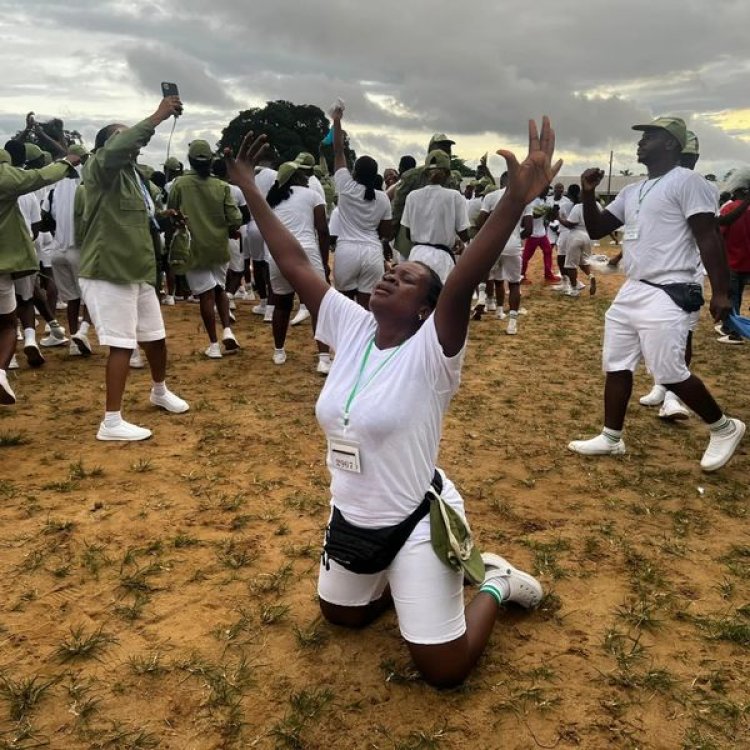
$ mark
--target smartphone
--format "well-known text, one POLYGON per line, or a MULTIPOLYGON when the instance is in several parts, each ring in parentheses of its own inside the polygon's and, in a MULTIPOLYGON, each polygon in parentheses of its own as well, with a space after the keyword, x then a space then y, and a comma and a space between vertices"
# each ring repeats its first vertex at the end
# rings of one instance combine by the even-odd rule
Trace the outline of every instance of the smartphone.
POLYGON ((177 84, 172 82, 162 82, 161 85, 162 94, 164 98, 172 96, 179 96, 179 92, 177 84))

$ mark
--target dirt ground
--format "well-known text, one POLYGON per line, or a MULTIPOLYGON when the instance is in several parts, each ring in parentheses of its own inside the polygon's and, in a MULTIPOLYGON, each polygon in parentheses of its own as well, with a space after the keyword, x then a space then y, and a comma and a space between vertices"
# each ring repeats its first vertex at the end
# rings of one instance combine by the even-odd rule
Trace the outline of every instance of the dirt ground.
MULTIPOLYGON (((209 362, 195 304, 164 308, 171 356, 170 385, 192 404, 186 416, 167 415, 148 406, 148 374, 132 372, 124 414, 154 431, 153 440, 138 444, 103 444, 94 439, 103 406, 104 350, 87 361, 51 350, 43 370, 20 369, 12 378, 20 403, 0 411, 0 747, 77 749, 354 748, 413 750, 433 748, 750 748, 750 537, 748 523, 748 441, 729 466, 715 475, 702 475, 698 463, 708 436, 696 417, 681 425, 663 424, 634 398, 626 428, 627 456, 586 460, 565 450, 569 439, 594 435, 601 423, 600 350, 604 311, 623 277, 602 275, 597 297, 563 298, 537 284, 526 289, 519 336, 509 338, 493 315, 472 324, 463 382, 446 420, 440 462, 463 493, 479 543, 538 575, 548 594, 534 614, 511 609, 500 616, 487 652, 464 688, 435 692, 414 674, 392 612, 365 631, 345 632, 320 621, 315 598, 319 548, 328 505, 324 442, 312 409, 323 380, 316 373, 309 323, 291 330, 285 367, 273 366, 270 329, 241 302, 236 330, 244 349, 238 356, 209 362)), ((732 415, 750 420, 748 348, 721 346, 704 311, 696 337, 695 367, 732 415)), ((636 397, 651 389, 643 370, 636 375, 636 397)))

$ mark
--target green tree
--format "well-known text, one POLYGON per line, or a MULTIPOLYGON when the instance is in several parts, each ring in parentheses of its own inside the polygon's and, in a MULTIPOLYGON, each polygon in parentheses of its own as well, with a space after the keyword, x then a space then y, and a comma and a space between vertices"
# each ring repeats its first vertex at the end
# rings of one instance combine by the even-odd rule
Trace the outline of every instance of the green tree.
POLYGON ((464 159, 454 155, 451 158, 451 169, 459 172, 464 177, 474 177, 477 170, 475 170, 466 165, 464 159))
MULTIPOLYGON (((322 146, 321 142, 328 132, 330 125, 329 121, 321 109, 313 105, 299 105, 283 100, 267 102, 266 107, 249 109, 241 112, 223 129, 221 138, 217 145, 219 150, 229 147, 236 152, 246 134, 251 131, 257 134, 267 134, 270 143, 277 153, 282 162, 292 160, 302 151, 310 152, 317 160, 323 154, 332 168, 332 148, 322 146)), ((356 155, 348 148, 348 156, 352 161, 356 155)))

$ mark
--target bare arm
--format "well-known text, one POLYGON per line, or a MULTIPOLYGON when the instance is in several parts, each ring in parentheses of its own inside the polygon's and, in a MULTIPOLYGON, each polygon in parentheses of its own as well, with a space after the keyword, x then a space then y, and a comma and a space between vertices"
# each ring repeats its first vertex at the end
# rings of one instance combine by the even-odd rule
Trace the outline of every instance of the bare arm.
POLYGON ((282 273, 289 281, 313 315, 317 315, 323 297, 330 288, 314 269, 299 242, 275 215, 256 185, 254 171, 258 157, 267 149, 266 136, 262 135, 253 141, 253 133, 248 133, 241 146, 236 159, 227 148, 225 152, 228 174, 232 182, 243 191, 251 213, 273 257, 282 273))
POLYGON ((525 216, 523 216, 521 224, 521 238, 525 239, 531 236, 533 229, 533 218, 530 214, 525 216))
POLYGON ((622 222, 606 210, 600 212, 595 195, 595 189, 603 177, 603 171, 598 169, 587 169, 581 177, 581 195, 583 207, 583 215, 586 228, 591 239, 596 240, 608 235, 621 226, 622 222))
POLYGON ((387 242, 393 239, 394 233, 394 227, 391 219, 384 219, 379 222, 378 228, 378 235, 382 241, 383 240, 387 242))
POLYGON ((510 237, 528 202, 553 180, 562 165, 560 160, 552 167, 551 160, 554 150, 555 137, 548 118, 544 117, 540 136, 535 122, 529 121, 529 153, 523 163, 519 164, 511 152, 502 150, 497 153, 505 158, 508 166, 509 182, 506 192, 481 229, 458 261, 455 268, 448 277, 435 309, 435 324, 439 340, 446 356, 455 356, 464 346, 468 327, 471 296, 477 284, 484 280, 510 237))
POLYGON ((67 148, 53 139, 37 124, 34 131, 38 139, 51 149, 51 151, 54 158, 63 158, 67 153, 67 148))
POLYGON ((333 111, 332 117, 333 126, 334 171, 347 168, 346 156, 344 146, 344 136, 341 124, 341 119, 343 115, 343 111, 338 108, 333 111))
POLYGON ((324 268, 326 271, 326 276, 328 276, 328 266, 331 241, 325 207, 321 205, 314 208, 314 224, 318 239, 319 246, 324 268))
POLYGON ((729 269, 727 259, 722 240, 716 229, 716 219, 714 215, 709 213, 701 213, 688 218, 688 222, 692 231, 699 249, 702 261, 707 271, 710 280, 712 291, 710 310, 714 321, 718 322, 725 319, 733 308, 729 299, 729 269))

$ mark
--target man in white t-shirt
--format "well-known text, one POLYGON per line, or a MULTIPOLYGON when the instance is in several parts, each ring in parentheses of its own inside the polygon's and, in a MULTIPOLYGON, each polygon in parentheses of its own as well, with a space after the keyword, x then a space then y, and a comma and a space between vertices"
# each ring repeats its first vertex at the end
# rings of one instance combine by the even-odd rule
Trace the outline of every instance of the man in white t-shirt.
MULTIPOLYGON (((273 294, 270 286, 269 267, 269 255, 262 236, 255 221, 251 220, 246 226, 245 234, 246 244, 243 249, 245 256, 249 258, 252 265, 255 290, 259 298, 259 304, 252 308, 252 313, 264 316, 264 322, 271 323, 274 309, 273 294)), ((265 196, 277 180, 276 161, 274 157, 264 156, 265 161, 260 163, 255 179, 259 190, 265 196)))
POLYGON ((602 170, 586 169, 581 179, 585 224, 592 239, 598 239, 624 225, 623 263, 627 279, 605 316, 603 367, 606 374, 604 428, 601 434, 592 439, 571 441, 569 449, 585 455, 616 455, 626 452, 622 434, 627 405, 632 392, 633 374, 642 356, 655 381, 671 391, 708 424, 711 438, 700 463, 704 471, 716 471, 731 459, 745 432, 745 424, 737 418, 727 418, 702 381, 690 372, 684 356, 688 337, 702 303, 702 287, 695 281, 702 260, 713 287, 710 310, 715 321, 725 320, 731 310, 727 261, 716 224, 716 194, 701 175, 678 166, 688 136, 684 120, 664 116, 648 124, 633 126, 644 133, 638 144, 638 161, 647 167, 648 179, 625 187, 603 213, 596 207, 595 188, 604 176, 602 170))
MULTIPOLYGON (((506 331, 507 335, 516 335, 518 331, 518 319, 521 299, 522 263, 522 245, 521 232, 524 218, 531 215, 531 206, 526 206, 524 212, 495 264, 490 272, 488 286, 488 300, 490 284, 496 298, 497 309, 496 317, 501 320, 507 316, 504 311, 505 291, 504 283, 508 284, 509 319, 506 331)), ((477 222, 478 231, 483 226, 506 192, 507 171, 500 178, 501 188, 490 192, 485 195, 477 222)))
POLYGON ((425 164, 429 184, 408 194, 400 224, 406 228, 412 247, 408 260, 426 264, 436 272, 443 283, 455 265, 453 250, 457 235, 464 243, 468 241, 469 222, 465 199, 460 192, 443 187, 451 176, 449 154, 436 149, 428 154, 425 164))
POLYGON ((522 231, 521 235, 525 242, 523 249, 522 264, 523 283, 530 283, 527 277, 528 264, 538 248, 542 248, 544 268, 545 283, 553 284, 561 281, 560 277, 555 275, 552 268, 552 248, 547 236, 547 218, 549 211, 547 203, 547 196, 549 188, 545 188, 540 194, 530 205, 531 215, 525 214, 522 220, 522 231))

